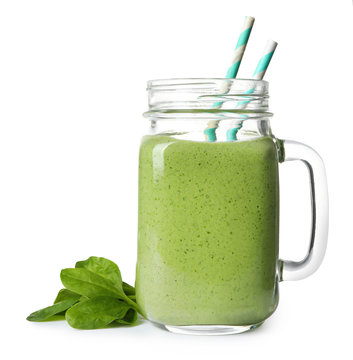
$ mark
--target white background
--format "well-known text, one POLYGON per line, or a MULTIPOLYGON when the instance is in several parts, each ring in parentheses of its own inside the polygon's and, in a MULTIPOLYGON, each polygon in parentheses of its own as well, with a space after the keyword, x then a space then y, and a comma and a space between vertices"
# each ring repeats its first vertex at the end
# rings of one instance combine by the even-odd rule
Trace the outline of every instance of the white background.
MULTIPOLYGON (((4 359, 95 359, 150 356, 156 359, 191 359, 236 358, 295 359, 318 355, 345 358, 352 354, 352 232, 352 88, 352 25, 352 6, 349 0, 244 1, 209 0, 87 1, 31 1, 3 0, 0 4, 0 131, 1 331, 0 355, 4 359), (267 39, 278 40, 279 45, 266 77, 270 82, 271 109, 275 114, 271 125, 277 137, 294 139, 309 144, 321 154, 326 163, 330 195, 330 234, 327 255, 321 269, 304 281, 280 283, 280 305, 274 315, 257 331, 236 336, 214 337, 195 337, 170 334, 145 323, 135 327, 90 331, 76 331, 64 323, 31 323, 24 320, 30 312, 51 304, 61 286, 59 276, 60 270, 92 255, 107 257, 117 262, 125 280, 134 283, 136 252, 137 206, 137 159, 139 140, 146 122, 140 114, 147 109, 146 80, 154 78, 181 77, 222 77, 225 73, 245 15, 256 16, 255 26, 238 77, 250 77, 267 39)), ((301 164, 283 164, 281 168, 281 256, 298 260, 304 255, 308 244, 310 207, 307 173, 301 164)))

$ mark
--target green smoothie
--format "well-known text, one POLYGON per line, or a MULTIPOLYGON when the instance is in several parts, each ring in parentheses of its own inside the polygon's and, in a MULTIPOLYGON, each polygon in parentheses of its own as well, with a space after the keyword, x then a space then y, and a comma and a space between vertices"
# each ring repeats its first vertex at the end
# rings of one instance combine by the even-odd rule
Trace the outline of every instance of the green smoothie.
POLYGON ((272 137, 261 137, 244 141, 214 143, 178 140, 169 136, 144 136, 140 149, 138 254, 136 280, 136 294, 138 303, 147 318, 158 323, 173 325, 201 325, 205 324, 246 325, 260 323, 272 314, 277 305, 278 300, 276 270, 278 254, 279 194, 277 149, 272 137))

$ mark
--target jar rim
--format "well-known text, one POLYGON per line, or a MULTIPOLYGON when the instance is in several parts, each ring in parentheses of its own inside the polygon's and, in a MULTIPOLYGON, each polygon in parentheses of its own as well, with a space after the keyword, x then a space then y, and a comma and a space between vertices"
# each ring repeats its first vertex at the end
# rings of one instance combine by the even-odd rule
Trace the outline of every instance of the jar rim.
POLYGON ((203 119, 206 117, 238 118, 247 119, 273 115, 268 110, 268 82, 263 80, 247 79, 207 78, 171 78, 169 79, 158 79, 148 81, 147 86, 149 106, 149 111, 144 114, 146 117, 164 119, 171 117, 180 117, 184 118, 189 117, 203 119))
POLYGON ((148 90, 154 87, 163 86, 183 85, 202 84, 217 83, 222 82, 222 83, 226 82, 230 84, 237 83, 241 84, 242 83, 251 83, 255 84, 262 86, 267 89, 269 84, 269 82, 265 80, 261 80, 245 78, 233 78, 235 79, 227 78, 204 78, 200 77, 192 78, 186 78, 182 77, 180 78, 176 78, 152 79, 147 81, 147 90, 148 90))

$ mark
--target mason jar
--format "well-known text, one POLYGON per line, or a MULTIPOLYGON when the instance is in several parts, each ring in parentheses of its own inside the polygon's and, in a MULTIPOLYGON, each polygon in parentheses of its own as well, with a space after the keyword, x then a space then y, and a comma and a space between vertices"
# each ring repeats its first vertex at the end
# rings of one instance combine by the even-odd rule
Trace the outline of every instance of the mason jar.
POLYGON ((226 334, 243 332, 260 326, 276 309, 278 302, 278 282, 285 280, 297 280, 309 276, 319 267, 325 253, 328 229, 328 197, 324 165, 319 155, 311 148, 298 142, 277 139, 271 130, 270 121, 272 115, 268 109, 268 82, 244 79, 204 79, 177 79, 155 80, 148 82, 149 111, 144 114, 149 122, 149 129, 140 144, 139 166, 138 254, 136 276, 136 298, 143 315, 152 322, 173 332, 195 334, 226 334), (306 257, 298 262, 279 259, 279 184, 278 163, 301 160, 307 166, 311 189, 312 217, 311 237, 306 257))

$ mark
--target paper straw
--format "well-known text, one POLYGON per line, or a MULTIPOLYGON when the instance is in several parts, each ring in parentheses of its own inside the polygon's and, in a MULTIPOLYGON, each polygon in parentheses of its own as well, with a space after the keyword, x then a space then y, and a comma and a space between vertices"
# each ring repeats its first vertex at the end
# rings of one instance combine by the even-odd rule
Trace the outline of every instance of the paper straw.
POLYGON ((254 24, 255 18, 251 17, 252 16, 247 16, 244 21, 242 30, 241 31, 233 56, 231 64, 227 71, 226 78, 235 78, 238 72, 240 64, 242 60, 250 34, 254 24))
MULTIPOLYGON (((238 72, 248 41, 255 19, 251 16, 247 16, 244 21, 242 29, 235 48, 231 63, 226 74, 226 78, 230 79, 235 78, 238 72)), ((208 122, 208 125, 204 132, 207 140, 212 142, 216 141, 216 136, 215 132, 218 126, 218 120, 212 120, 208 122)), ((223 93, 227 93, 229 90, 228 86, 228 82, 224 82, 220 90, 223 93)), ((220 108, 223 103, 218 101, 213 104, 212 108, 220 108)))
MULTIPOLYGON (((278 43, 272 40, 268 40, 262 55, 252 76, 252 79, 257 80, 262 80, 268 68, 270 62, 275 51, 278 43)), ((242 126, 242 122, 239 122, 235 127, 233 124, 233 127, 227 131, 227 140, 232 141, 236 140, 236 135, 238 131, 242 126)), ((236 106, 236 109, 244 109, 251 100, 244 101, 239 101, 236 106)), ((245 94, 251 94, 255 91, 255 87, 253 87, 243 93, 245 94)))

